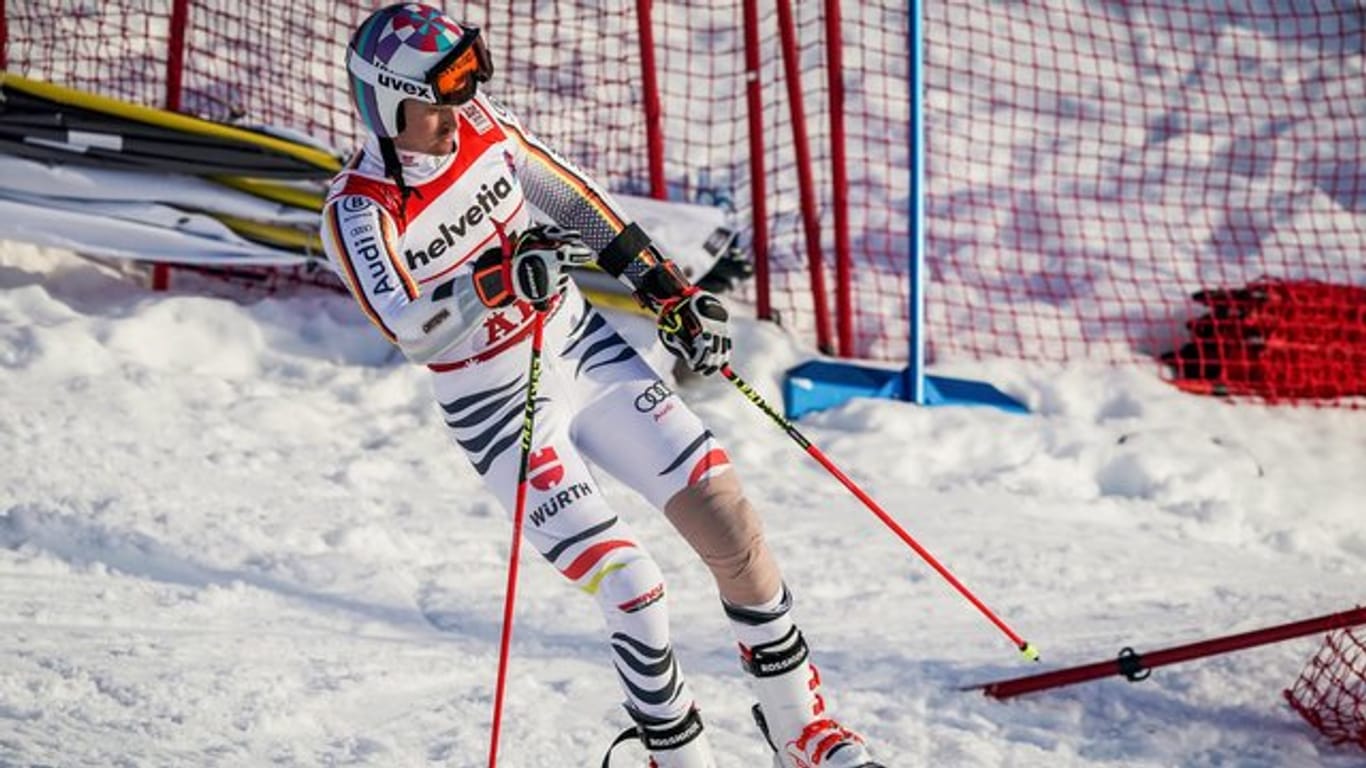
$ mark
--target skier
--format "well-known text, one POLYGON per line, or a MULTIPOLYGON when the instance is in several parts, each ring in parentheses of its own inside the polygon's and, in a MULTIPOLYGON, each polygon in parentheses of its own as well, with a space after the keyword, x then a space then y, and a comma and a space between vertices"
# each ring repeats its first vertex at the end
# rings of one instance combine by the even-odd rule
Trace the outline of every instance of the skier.
POLYGON ((514 510, 531 333, 538 311, 544 322, 544 351, 527 490, 525 539, 570 582, 594 598, 605 620, 611 657, 634 724, 612 746, 637 736, 658 768, 708 768, 714 765, 697 705, 671 648, 663 575, 629 525, 607 504, 588 462, 620 479, 660 509, 711 569, 758 701, 753 710, 781 768, 877 768, 859 736, 831 718, 806 642, 791 617, 792 600, 722 447, 696 416, 568 279, 564 267, 592 263, 630 285, 639 301, 657 313, 660 342, 695 372, 711 375, 727 363, 731 343, 725 309, 717 297, 690 284, 608 194, 527 131, 511 113, 478 90, 494 71, 481 31, 428 6, 411 3, 382 7, 358 26, 346 51, 351 97, 370 137, 331 185, 321 227, 327 255, 373 324, 413 362, 430 368, 437 401, 452 438, 508 511, 514 510), (535 222, 532 204, 551 221, 535 222))

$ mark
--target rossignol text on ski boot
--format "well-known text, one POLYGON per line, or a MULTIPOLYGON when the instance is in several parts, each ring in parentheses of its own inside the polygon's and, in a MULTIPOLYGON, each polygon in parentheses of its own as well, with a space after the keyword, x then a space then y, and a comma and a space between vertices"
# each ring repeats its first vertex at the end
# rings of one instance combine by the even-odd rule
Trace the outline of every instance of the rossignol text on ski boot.
POLYGON ((650 754, 649 768, 716 768, 714 759, 703 733, 703 725, 697 709, 693 707, 685 715, 670 720, 650 717, 627 705, 626 709, 637 725, 623 731, 613 742, 603 760, 602 768, 609 768, 611 753, 618 745, 637 737, 650 754))

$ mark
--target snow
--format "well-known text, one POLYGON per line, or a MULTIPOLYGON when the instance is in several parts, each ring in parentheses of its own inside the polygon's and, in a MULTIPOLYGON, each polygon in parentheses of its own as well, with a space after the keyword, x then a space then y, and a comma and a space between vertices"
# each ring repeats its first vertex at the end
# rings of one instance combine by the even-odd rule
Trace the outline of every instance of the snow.
MULTIPOLYGON (((485 766, 510 533, 507 517, 445 436, 422 371, 402 363, 345 297, 309 294, 245 304, 186 291, 153 293, 116 272, 61 250, 0 243, 0 766, 485 766)), ((999 702, 961 687, 1111 658, 1128 645, 1140 653, 1349 609, 1361 603, 1366 566, 1366 424, 1360 411, 1234 405, 1182 393, 1157 379, 1155 368, 995 361, 941 365, 934 372, 990 381, 1030 406, 1030 416, 863 399, 801 420, 803 432, 1013 628, 1041 649, 1042 664, 1026 663, 1003 636, 725 380, 687 380, 677 390, 724 440, 767 527, 836 711, 890 767, 1343 768, 1364 764, 1361 750, 1328 745, 1281 698, 1321 641, 1313 636, 1155 670, 1142 684, 1112 678, 999 702)), ((1357 134, 1354 115, 1314 114, 1282 134, 1269 133, 1290 92, 1310 111, 1345 102, 1295 66, 1266 77, 1276 58, 1264 46, 1343 37, 1331 29, 1264 29, 1276 16, 1251 12, 1248 24, 1207 24, 1209 40, 1151 40, 1122 82, 1171 86, 1113 93, 1085 78, 1039 85, 1078 92, 1076 104, 1024 109, 1014 134, 941 102, 930 106, 954 121, 936 157, 970 186, 941 194, 937 236, 959 242, 966 258, 1000 258, 992 243, 1020 228, 1006 216, 1046 189, 1097 173, 1124 210, 1092 207, 1021 240, 1015 258, 1066 271, 1066 255, 1094 251, 1134 221, 1155 222, 1204 244, 1220 226, 1256 229, 1267 263, 1290 263, 1311 218, 1322 250, 1342 251, 1362 214, 1341 164, 1357 134), (1216 128, 1182 123, 1199 91, 1177 87, 1214 45, 1210 62, 1256 62, 1259 87, 1233 95, 1247 119, 1216 128), (1184 177, 1262 145, 1290 150, 1257 154, 1237 199, 1273 200, 1278 189, 1311 190, 1285 202, 1282 226, 1188 195, 1184 177), (1129 147, 1117 168, 1071 168, 1034 138, 1129 147), (1145 125, 1171 132, 1153 150, 1145 125)), ((508 768, 592 766, 626 722, 594 606, 524 548, 500 763, 508 768)), ((606 477, 606 489, 668 574, 676 644, 723 768, 768 766, 732 641, 707 572, 659 514, 606 477)), ((90 205, 11 205, 0 232, 33 240, 42 220, 81 213, 50 245, 146 258, 185 243, 133 239, 129 214, 141 193, 120 179, 116 229, 93 231, 90 205)), ((737 319, 736 369, 776 405, 783 371, 814 353, 773 326, 737 319)), ((1033 55, 977 6, 963 6, 952 26, 995 46, 1005 61, 1033 55)), ((1213 253, 1181 253, 1168 262, 1113 262, 1148 287, 1199 273, 1213 253)), ((976 93, 974 109, 1002 109, 1000 86, 1029 72, 1000 68, 1001 79, 933 82, 927 97, 976 93)), ((5 177, 35 196, 82 179, 51 168, 5 177)), ((942 296, 971 304, 977 290, 951 272, 938 283, 942 296)), ((974 327, 943 300, 928 306, 932 324, 974 327)), ((1128 65, 1108 48, 1081 62, 1086 73, 1128 65)), ((1078 322, 1036 295, 1040 327, 1078 322)), ((857 105, 874 123, 898 105, 872 97, 857 105)), ((882 189, 910 179, 869 166, 882 189)), ((931 60, 930 78, 973 67, 931 60)), ((646 762, 634 745, 619 752, 616 766, 646 762)), ((1102 18, 1070 3, 1069 25, 1102 18)), ((886 92, 875 76, 849 98, 886 92)), ((778 188, 771 210, 796 210, 778 188)), ((1096 295, 1128 291, 1102 278, 1096 295)), ((870 38, 866 51, 901 50, 870 38)), ((1350 76, 1326 87, 1360 89, 1350 76)))
MULTIPOLYGON (((63 252, 3 242, 0 264, 0 726, 0 766, 485 766, 510 524, 443 433, 423 373, 396 358, 345 297, 310 294, 246 304, 178 291, 156 294, 108 269, 63 252)), ((728 445, 783 566, 836 711, 895 766, 1360 766, 1361 751, 1327 745, 1280 698, 1321 641, 1314 636, 1157 670, 1142 684, 1110 679, 999 702, 959 687, 1203 639, 1354 608, 1366 573, 1366 534, 1361 527, 1366 431, 1358 411, 1235 406, 1177 392, 1146 369, 984 362, 935 371, 988 380, 1030 405, 1030 416, 863 399, 801 420, 806 434, 1044 656, 1035 666, 724 380, 687 380, 678 389, 728 445)), ((598 765, 604 747, 626 723, 593 606, 524 549, 500 763, 510 767, 598 765)), ((610 479, 606 488, 669 574, 677 651, 699 697, 722 767, 767 766, 727 627, 706 571, 660 515, 610 479)), ((773 326, 739 320, 736 370, 776 404, 781 372, 812 354, 773 326)), ((624 746, 616 764, 644 764, 639 748, 624 746)))

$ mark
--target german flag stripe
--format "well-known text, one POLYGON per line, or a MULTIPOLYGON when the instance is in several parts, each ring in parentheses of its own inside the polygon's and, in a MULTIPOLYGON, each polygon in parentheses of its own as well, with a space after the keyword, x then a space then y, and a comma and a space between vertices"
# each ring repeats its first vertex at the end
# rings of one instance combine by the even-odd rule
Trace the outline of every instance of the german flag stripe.
POLYGON ((587 582, 580 589, 587 594, 594 595, 599 591, 602 582, 606 577, 612 573, 625 568, 627 564, 621 563, 613 563, 601 569, 587 582))
POLYGON ((693 466, 688 479, 688 486, 695 484, 714 469, 719 469, 730 465, 730 459, 723 449, 712 449, 699 461, 693 466))
POLYGON ((634 544, 625 540, 607 540, 596 544, 590 547, 581 554, 567 567, 561 571, 570 581, 577 581, 595 567, 609 552, 621 548, 633 548, 634 544))
POLYGON ((344 273, 344 277, 352 293, 364 313, 390 343, 396 343, 396 336, 383 322, 378 312, 371 303, 356 273, 346 242, 342 236, 339 217, 335 205, 326 210, 325 216, 328 233, 333 242, 338 262, 344 273))
POLYGON ((381 239, 388 258, 400 280, 405 290, 405 294, 410 302, 419 298, 420 292, 416 282, 406 267, 402 262, 395 244, 396 234, 392 220, 381 214, 380 219, 381 239))
POLYGON ((625 228, 628 223, 615 213, 592 184, 568 167, 546 148, 533 140, 517 125, 510 123, 504 123, 527 152, 577 193, 594 208, 603 219, 618 233, 625 228))
POLYGON ((359 168, 365 156, 364 149, 356 152, 349 162, 344 166, 343 172, 347 172, 354 171, 359 168))

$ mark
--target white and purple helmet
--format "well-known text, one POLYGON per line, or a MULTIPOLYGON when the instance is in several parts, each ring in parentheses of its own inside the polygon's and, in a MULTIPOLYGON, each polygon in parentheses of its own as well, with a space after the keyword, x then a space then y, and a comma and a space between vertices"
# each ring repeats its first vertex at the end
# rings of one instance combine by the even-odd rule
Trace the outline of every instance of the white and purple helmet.
POLYGON ((348 47, 347 63, 352 101, 366 129, 383 138, 394 138, 401 130, 400 106, 404 99, 412 98, 434 104, 463 104, 474 97, 479 83, 488 81, 493 71, 492 62, 477 26, 454 21, 437 8, 417 3, 402 3, 388 6, 374 12, 357 28, 348 47))

